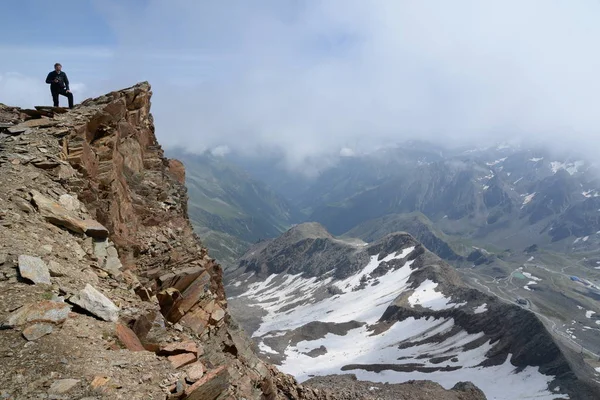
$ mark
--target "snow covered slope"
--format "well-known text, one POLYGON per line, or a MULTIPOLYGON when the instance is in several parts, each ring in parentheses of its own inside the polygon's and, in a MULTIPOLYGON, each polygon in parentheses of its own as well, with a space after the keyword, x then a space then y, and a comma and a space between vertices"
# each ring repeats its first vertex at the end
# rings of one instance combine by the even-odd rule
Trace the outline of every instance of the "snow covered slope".
POLYGON ((431 253, 407 234, 394 234, 372 244, 343 243, 328 235, 304 238, 296 233, 287 247, 278 239, 250 251, 229 288, 231 310, 256 342, 264 358, 279 365, 281 369, 302 381, 321 375, 352 373, 362 380, 396 383, 417 379, 433 380, 450 389, 457 381, 470 381, 483 390, 489 399, 577 399, 577 381, 564 357, 542 325, 533 314, 466 287, 452 268, 431 253), (348 257, 365 260, 361 266, 340 264, 334 270, 306 265, 305 273, 299 272, 297 263, 304 253, 315 262, 340 258, 328 249, 340 250, 348 257), (295 270, 291 274, 285 267, 286 263, 295 270))

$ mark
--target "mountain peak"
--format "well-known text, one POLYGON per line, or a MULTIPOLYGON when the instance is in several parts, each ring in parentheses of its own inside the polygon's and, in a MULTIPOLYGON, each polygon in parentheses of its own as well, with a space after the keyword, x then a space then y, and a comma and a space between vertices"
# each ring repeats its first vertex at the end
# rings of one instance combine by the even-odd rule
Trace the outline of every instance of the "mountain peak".
POLYGON ((285 239, 296 242, 301 240, 308 239, 334 239, 334 237, 328 232, 324 226, 317 222, 307 222, 300 224, 296 225, 289 229, 283 236, 285 239))

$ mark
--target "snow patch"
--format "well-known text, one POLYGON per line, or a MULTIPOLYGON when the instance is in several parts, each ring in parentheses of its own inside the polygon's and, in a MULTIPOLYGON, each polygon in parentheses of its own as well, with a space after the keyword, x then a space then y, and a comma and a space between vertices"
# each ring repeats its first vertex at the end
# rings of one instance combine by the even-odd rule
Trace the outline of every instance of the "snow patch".
POLYGON ((271 354, 279 354, 270 347, 263 342, 261 341, 258 345, 260 351, 264 353, 271 354))
POLYGON ((522 272, 523 275, 528 278, 534 281, 540 281, 543 279, 534 276, 530 273, 526 272, 522 272))
POLYGON ((543 157, 538 157, 540 158, 533 157, 535 158, 530 158, 529 161, 536 162, 542 161, 545 158, 543 157))
POLYGON ((273 331, 291 330, 314 321, 342 323, 353 320, 374 324, 394 299, 408 288, 408 280, 412 272, 411 265, 413 261, 405 262, 403 266, 395 270, 388 271, 385 275, 379 278, 379 284, 373 285, 374 281, 369 275, 383 262, 395 259, 403 259, 413 251, 415 247, 409 247, 400 252, 391 254, 380 260, 378 255, 372 256, 369 263, 359 272, 346 279, 332 284, 333 278, 329 278, 317 281, 317 277, 303 278, 302 274, 292 275, 280 275, 276 280, 272 274, 264 281, 250 285, 247 291, 237 298, 245 299, 262 308, 266 313, 259 328, 254 332, 253 337, 259 337, 273 331), (322 290, 331 284, 342 291, 341 294, 316 302, 313 296, 318 289, 322 290), (293 308, 289 309, 289 304, 294 304, 293 308))
POLYGON ((508 158, 506 157, 499 159, 492 162, 487 162, 486 165, 491 166, 493 166, 505 161, 508 158))
POLYGON ((557 173, 559 169, 563 169, 567 171, 570 175, 572 175, 578 172, 579 168, 583 166, 586 163, 583 161, 578 161, 567 163, 565 163, 557 161, 554 161, 550 163, 550 165, 553 173, 557 173))
POLYGON ((478 314, 483 313, 487 311, 487 304, 485 303, 479 306, 474 308, 474 314, 478 314))
POLYGON ((330 333, 318 340, 300 342, 294 347, 286 349, 286 359, 281 366, 282 371, 294 375, 300 383, 315 375, 353 373, 361 380, 376 382, 402 383, 411 380, 434 380, 449 390, 458 381, 470 381, 483 390, 487 397, 500 400, 532 398, 541 399, 557 399, 559 394, 548 391, 548 385, 555 377, 540 374, 539 368, 529 366, 517 373, 518 369, 511 362, 512 354, 500 365, 484 367, 480 365, 486 358, 486 353, 494 346, 488 341, 474 348, 468 345, 483 337, 483 333, 471 334, 461 331, 440 342, 422 343, 424 339, 450 331, 454 325, 454 320, 435 319, 431 317, 416 319, 411 317, 396 323, 386 331, 376 335, 365 326, 350 330, 344 337, 330 333), (360 368, 361 365, 379 365, 383 367, 387 364, 408 365, 419 364, 428 368, 461 367, 451 371, 438 371, 431 373, 417 371, 401 372, 383 368, 380 372, 373 372, 360 368), (321 346, 327 348, 327 353, 313 358, 304 353, 321 346), (437 365, 426 358, 416 358, 424 354, 434 357, 452 357, 447 361, 437 365), (353 369, 343 368, 350 365, 356 365, 353 369), (422 342, 418 345, 413 343, 422 342))
POLYGON ((535 197, 536 193, 535 191, 534 193, 528 194, 524 196, 523 205, 524 206, 530 202, 535 197))
POLYGON ((408 299, 409 304, 413 307, 416 305, 436 311, 459 307, 467 303, 451 304, 451 299, 444 296, 442 292, 435 291, 435 289, 439 284, 426 278, 408 299))
POLYGON ((589 319, 592 318, 593 314, 597 313, 594 311, 586 310, 585 316, 589 319))

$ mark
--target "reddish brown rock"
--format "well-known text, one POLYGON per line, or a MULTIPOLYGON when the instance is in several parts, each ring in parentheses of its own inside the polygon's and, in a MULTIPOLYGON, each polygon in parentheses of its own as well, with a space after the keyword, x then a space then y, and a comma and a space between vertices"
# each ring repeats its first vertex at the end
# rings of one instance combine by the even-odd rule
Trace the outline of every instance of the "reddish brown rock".
POLYGON ((174 159, 170 159, 169 162, 169 172, 179 183, 184 184, 185 182, 185 168, 182 162, 178 160, 174 159))
POLYGON ((96 376, 95 376, 90 384, 90 387, 95 390, 102 391, 102 390, 110 380, 110 377, 103 376, 99 375, 98 375, 96 376))
POLYGON ((202 274, 204 273, 204 268, 200 267, 191 267, 172 273, 166 274, 158 278, 159 290, 170 288, 175 288, 181 292, 185 291, 192 282, 202 274))
POLYGON ((161 346, 158 353, 160 355, 173 355, 185 353, 192 353, 197 356, 203 353, 202 347, 200 347, 200 353, 198 347, 196 343, 192 341, 185 341, 183 342, 177 342, 164 345, 161 346))
POLYGON ((210 319, 216 322, 217 322, 221 321, 224 317, 225 316, 225 312, 222 308, 217 305, 215 305, 213 312, 212 311, 210 319))
POLYGON ((141 342, 135 333, 131 329, 124 325, 119 322, 116 327, 116 333, 119 340, 128 350, 133 351, 144 351, 145 349, 141 342))
POLYGON ((192 363, 196 361, 197 360, 197 356, 195 354, 191 353, 184 353, 182 354, 172 355, 167 357, 167 358, 171 363, 172 367, 177 369, 192 363))
POLYGON ((150 301, 151 297, 151 292, 145 287, 141 285, 139 285, 134 288, 134 292, 139 296, 142 301, 150 301))
POLYGON ((65 303, 46 300, 34 303, 30 303, 20 308, 11 314, 7 322, 7 326, 19 326, 33 322, 40 323, 46 323, 59 324, 64 322, 69 316, 70 306, 65 303))
POLYGON ((199 334, 201 334, 204 330, 208 324, 210 315, 206 312, 199 306, 184 315, 181 321, 183 324, 199 334))

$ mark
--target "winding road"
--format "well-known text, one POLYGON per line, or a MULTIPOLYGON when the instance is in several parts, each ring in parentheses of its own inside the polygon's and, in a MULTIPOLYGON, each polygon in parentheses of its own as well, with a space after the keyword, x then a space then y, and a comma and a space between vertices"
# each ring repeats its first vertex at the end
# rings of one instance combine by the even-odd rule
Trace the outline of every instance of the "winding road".
MULTIPOLYGON (((486 292, 495 296, 506 303, 515 304, 515 295, 510 298, 504 296, 511 296, 518 287, 509 288, 508 285, 512 283, 512 279, 514 271, 507 278, 495 278, 491 276, 476 273, 469 269, 463 269, 460 271, 470 276, 469 280, 481 287, 485 288, 486 292), (504 283, 504 291, 500 285, 496 286, 498 293, 490 288, 487 284, 497 284, 504 283), (481 282, 480 279, 483 275, 491 279, 489 282, 481 282), (511 295, 507 294, 509 291, 511 295)), ((543 314, 533 309, 535 306, 528 300, 529 307, 521 307, 533 313, 554 333, 556 337, 560 339, 574 351, 585 353, 590 356, 600 360, 600 355, 595 353, 572 339, 569 334, 560 331, 556 322, 543 314)), ((525 266, 533 266, 544 269, 544 270, 569 277, 569 275, 559 272, 553 271, 539 265, 525 264, 525 266)), ((552 284, 556 287, 555 283, 552 284)))

